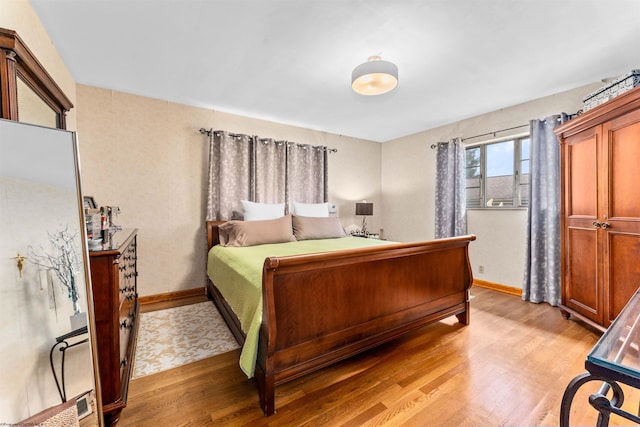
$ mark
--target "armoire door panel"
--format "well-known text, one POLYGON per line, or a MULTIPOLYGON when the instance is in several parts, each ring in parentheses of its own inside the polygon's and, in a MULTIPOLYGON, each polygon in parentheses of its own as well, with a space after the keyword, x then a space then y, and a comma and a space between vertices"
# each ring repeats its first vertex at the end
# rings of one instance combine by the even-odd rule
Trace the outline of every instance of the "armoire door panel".
POLYGON ((563 310, 569 315, 574 314, 598 327, 608 327, 640 286, 640 86, 617 96, 554 129, 562 148, 562 224, 561 244, 563 268, 562 283, 563 310), (591 207, 595 200, 595 219, 587 216, 594 211, 591 207))
POLYGON ((640 122, 624 123, 618 121, 612 123, 606 135, 607 139, 606 149, 608 150, 609 163, 608 184, 609 195, 608 206, 608 218, 640 218, 640 200, 638 188, 640 184, 640 122))
POLYGON ((598 214, 597 209, 597 134, 591 134, 585 138, 574 141, 566 147, 568 148, 569 165, 566 184, 568 197, 566 214, 570 217, 575 216, 584 216, 596 218, 598 214))
POLYGON ((627 233, 609 232, 607 238, 607 243, 609 255, 609 264, 606 273, 609 291, 607 304, 608 308, 608 322, 605 326, 611 323, 624 307, 636 291, 640 286, 640 230, 636 233, 627 233), (637 260, 634 262, 628 262, 631 260, 637 260))
POLYGON ((602 291, 598 284, 598 264, 597 229, 591 228, 578 228, 568 227, 566 241, 566 272, 563 302, 566 306, 596 322, 602 322, 602 291))

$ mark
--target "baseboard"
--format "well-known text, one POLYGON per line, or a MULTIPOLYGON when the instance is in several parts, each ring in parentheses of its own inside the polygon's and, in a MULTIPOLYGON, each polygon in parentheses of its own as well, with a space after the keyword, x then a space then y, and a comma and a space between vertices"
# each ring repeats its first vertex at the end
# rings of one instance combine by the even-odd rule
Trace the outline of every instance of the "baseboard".
POLYGON ((508 294, 517 296, 522 297, 522 289, 503 285, 492 282, 476 279, 475 278, 472 285, 493 290, 508 294))
POLYGON ((165 293, 139 297, 138 301, 140 305, 152 304, 162 302, 172 301, 179 300, 185 298, 197 297, 205 295, 205 290, 207 290, 204 287, 200 288, 195 288, 179 291, 165 293))

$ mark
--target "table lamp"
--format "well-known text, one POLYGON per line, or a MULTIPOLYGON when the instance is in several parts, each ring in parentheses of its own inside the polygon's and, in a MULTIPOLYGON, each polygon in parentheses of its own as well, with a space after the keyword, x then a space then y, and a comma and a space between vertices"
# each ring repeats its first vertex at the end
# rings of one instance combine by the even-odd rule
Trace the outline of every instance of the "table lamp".
POLYGON ((363 220, 361 232, 363 234, 367 234, 366 221, 366 216, 370 216, 373 215, 373 203, 364 201, 356 203, 356 215, 363 215, 363 220))

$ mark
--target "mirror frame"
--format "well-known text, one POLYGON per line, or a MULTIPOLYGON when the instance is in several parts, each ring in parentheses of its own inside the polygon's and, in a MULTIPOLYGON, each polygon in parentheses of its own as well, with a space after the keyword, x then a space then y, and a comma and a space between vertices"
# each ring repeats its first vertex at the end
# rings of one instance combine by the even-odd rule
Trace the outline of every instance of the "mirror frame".
POLYGON ((17 79, 20 79, 31 89, 55 112, 57 119, 56 127, 60 129, 66 129, 66 113, 74 106, 14 30, 0 28, 0 118, 19 121, 17 86, 17 79))
MULTIPOLYGON (((83 264, 84 293, 86 298, 87 313, 87 325, 92 366, 93 381, 95 396, 95 405, 93 409, 97 423, 90 426, 104 427, 104 415, 102 399, 102 392, 98 359, 98 351, 95 321, 95 308, 90 271, 90 264, 86 230, 79 152, 79 144, 76 132, 66 130, 50 128, 29 123, 16 123, 16 121, 7 121, 0 118, 0 125, 17 126, 23 126, 35 129, 41 129, 46 132, 53 133, 68 134, 68 142, 72 151, 74 171, 75 197, 77 201, 77 207, 80 247, 81 253, 79 254, 83 264)), ((61 372, 64 379, 64 366, 61 372)), ((85 422, 80 425, 90 425, 85 422)))

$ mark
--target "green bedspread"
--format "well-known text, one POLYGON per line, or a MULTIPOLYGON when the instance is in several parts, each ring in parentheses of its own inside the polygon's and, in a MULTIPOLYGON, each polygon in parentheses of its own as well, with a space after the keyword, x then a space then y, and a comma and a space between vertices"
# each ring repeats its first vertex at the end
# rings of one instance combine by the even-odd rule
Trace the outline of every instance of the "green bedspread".
POLYGON ((247 376, 251 378, 254 374, 260 325, 262 318, 262 270, 264 261, 267 257, 314 253, 374 246, 389 243, 375 239, 352 237, 331 239, 311 240, 274 244, 269 244, 246 247, 224 247, 216 244, 209 252, 207 272, 211 279, 240 320, 242 329, 246 336, 246 340, 241 352, 240 361, 240 367, 247 376))

